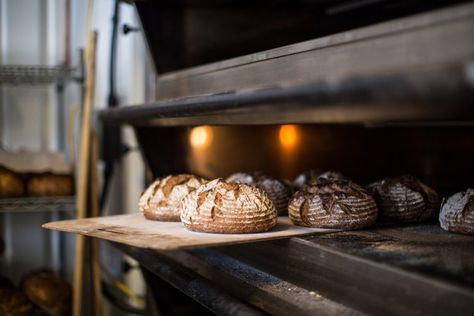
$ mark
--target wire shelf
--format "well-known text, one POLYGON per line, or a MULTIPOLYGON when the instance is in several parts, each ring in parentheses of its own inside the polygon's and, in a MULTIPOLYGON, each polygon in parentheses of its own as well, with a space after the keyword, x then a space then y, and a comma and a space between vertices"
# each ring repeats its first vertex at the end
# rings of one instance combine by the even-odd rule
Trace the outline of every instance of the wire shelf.
POLYGON ((59 197, 32 197, 12 198, 0 199, 0 213, 13 212, 45 212, 64 211, 68 212, 76 210, 76 200, 74 196, 63 196, 59 197))
POLYGON ((0 65, 0 84, 21 85, 33 85, 56 84, 72 77, 73 69, 62 66, 46 66, 24 65, 0 65))

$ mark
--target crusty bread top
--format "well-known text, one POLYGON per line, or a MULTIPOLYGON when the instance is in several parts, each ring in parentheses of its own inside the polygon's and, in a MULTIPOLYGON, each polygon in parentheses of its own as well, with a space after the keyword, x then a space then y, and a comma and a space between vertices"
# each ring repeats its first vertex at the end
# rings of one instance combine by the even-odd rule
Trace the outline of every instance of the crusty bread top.
POLYGON ((382 220, 402 222, 411 222, 427 220, 433 217, 438 212, 440 203, 438 195, 435 191, 412 176, 406 175, 404 176, 389 178, 370 184, 367 188, 373 195, 379 207, 382 220))
POLYGON ((443 203, 439 217, 440 226, 444 229, 449 231, 470 234, 474 234, 474 189, 469 189, 464 192, 459 192, 451 196, 443 203))
POLYGON ((313 169, 304 172, 297 176, 293 182, 293 187, 296 189, 300 189, 304 185, 316 181, 320 179, 333 180, 350 180, 346 176, 341 173, 337 171, 329 170, 313 169))
POLYGON ((261 171, 256 171, 248 173, 241 172, 230 175, 225 181, 231 183, 231 182, 242 183, 250 185, 255 186, 263 190, 274 204, 277 210, 279 215, 287 215, 287 210, 288 202, 291 196, 292 192, 291 188, 284 182, 280 180, 270 176, 261 171))
POLYGON ((289 212, 290 218, 296 225, 326 228, 349 229, 354 229, 369 226, 375 221, 377 214, 377 208, 375 202, 370 194, 360 186, 348 180, 334 180, 320 179, 303 186, 300 190, 296 192, 289 204, 289 212))
POLYGON ((139 209, 148 219, 171 221, 179 221, 180 217, 178 207, 180 202, 188 193, 193 191, 206 182, 204 179, 190 174, 181 174, 177 175, 172 175, 158 179, 145 190, 142 195, 139 202, 139 209))
POLYGON ((198 231, 220 233, 249 233, 267 231, 276 225, 277 219, 277 213, 274 205, 263 190, 256 187, 240 183, 228 183, 220 179, 216 179, 205 184, 186 196, 180 205, 181 215, 181 220, 185 226, 189 229, 198 231))

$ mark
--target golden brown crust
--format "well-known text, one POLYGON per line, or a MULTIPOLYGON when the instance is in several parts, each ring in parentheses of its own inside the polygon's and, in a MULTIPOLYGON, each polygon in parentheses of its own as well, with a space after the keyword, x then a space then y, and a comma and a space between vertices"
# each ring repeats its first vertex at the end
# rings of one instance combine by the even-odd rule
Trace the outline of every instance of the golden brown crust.
POLYGON ((271 177, 264 173, 260 171, 254 171, 256 172, 246 173, 241 172, 230 175, 226 180, 226 182, 233 182, 242 183, 255 186, 265 191, 270 199, 274 204, 278 212, 278 215, 286 215, 288 212, 288 202, 291 196, 291 189, 286 183, 275 178, 271 177))
POLYGON ((7 168, 0 166, 0 198, 7 198, 18 197, 24 195, 24 185, 22 177, 18 174, 7 168))
POLYGON ((474 189, 469 189, 464 192, 459 192, 451 196, 443 203, 439 217, 440 226, 445 230, 452 232, 466 234, 474 235, 474 189))
POLYGON ((69 315, 71 310, 72 290, 68 283, 56 275, 51 272, 45 271, 38 272, 34 272, 27 275, 22 281, 21 288, 30 301, 39 306, 52 315, 57 316, 69 315))
POLYGON ((142 195, 139 202, 139 208, 142 213, 147 219, 161 221, 180 221, 180 215, 178 207, 182 199, 189 193, 193 191, 206 182, 206 180, 196 176, 188 174, 181 174, 177 175, 173 175, 158 179, 145 190, 142 195))
POLYGON ((266 231, 274 227, 277 222, 277 212, 274 205, 264 191, 256 187, 240 183, 226 183, 221 179, 217 179, 207 183, 185 197, 180 205, 181 213, 181 220, 186 228, 194 231, 214 233, 254 233, 266 231))
POLYGON ((367 188, 373 195, 379 208, 380 216, 381 221, 393 223, 399 223, 418 222, 433 219, 439 210, 440 202, 438 195, 434 190, 422 183, 414 177, 406 175, 404 176, 389 178, 371 184, 367 188))
POLYGON ((40 174, 29 175, 26 186, 27 188, 27 192, 29 196, 65 196, 72 195, 74 190, 74 181, 72 175, 64 175, 48 173, 40 174))
POLYGON ((377 215, 377 208, 375 202, 368 192, 357 184, 347 180, 334 180, 320 179, 303 186, 300 190, 295 193, 289 204, 289 217, 295 225, 323 228, 346 229, 356 229, 370 226, 375 222, 377 215))

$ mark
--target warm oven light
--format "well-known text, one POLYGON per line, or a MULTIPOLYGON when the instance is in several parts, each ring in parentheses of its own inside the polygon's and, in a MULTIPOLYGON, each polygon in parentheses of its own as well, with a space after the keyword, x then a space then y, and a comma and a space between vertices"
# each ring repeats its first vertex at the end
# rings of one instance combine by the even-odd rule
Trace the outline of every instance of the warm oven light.
POLYGON ((213 134, 212 135, 212 130, 210 127, 206 126, 201 126, 197 127, 194 127, 191 131, 189 136, 189 140, 192 147, 205 147, 209 146, 212 142, 213 134))
POLYGON ((282 146, 287 147, 291 147, 295 146, 298 142, 300 137, 298 127, 294 125, 282 125, 279 130, 279 140, 282 146))

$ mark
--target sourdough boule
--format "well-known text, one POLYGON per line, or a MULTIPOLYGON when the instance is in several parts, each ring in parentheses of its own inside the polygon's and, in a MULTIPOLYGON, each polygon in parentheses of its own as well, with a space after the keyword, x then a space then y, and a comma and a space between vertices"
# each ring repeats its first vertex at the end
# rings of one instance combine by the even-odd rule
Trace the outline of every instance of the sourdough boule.
POLYGON ((375 222, 377 215, 377 207, 373 198, 365 189, 351 181, 347 180, 330 180, 321 178, 306 185, 297 191, 289 203, 289 217, 295 225, 322 228, 347 229, 356 229, 370 226, 375 222))
POLYGON ((459 192, 451 196, 443 203, 439 217, 440 226, 445 230, 452 232, 474 235, 474 189, 469 189, 465 192, 459 192))
POLYGON ((277 212, 275 206, 264 191, 254 186, 236 182, 230 183, 226 182, 221 179, 216 179, 201 186, 196 190, 187 195, 180 204, 181 220, 187 229, 200 232, 219 233, 254 233, 267 231, 275 226, 277 222, 277 212))
POLYGON ((291 188, 282 181, 276 178, 270 176, 260 171, 254 171, 256 172, 247 173, 241 172, 230 175, 226 180, 226 182, 233 182, 242 183, 255 186, 261 189, 266 192, 268 196, 275 206, 279 215, 286 215, 288 211, 287 208, 289 200, 291 196, 291 188))
POLYGON ((395 223, 404 223, 425 221, 433 218, 439 212, 440 201, 437 193, 431 188, 427 186, 412 176, 406 175, 398 177, 389 178, 373 183, 367 187, 368 191, 373 194, 379 209, 379 219, 384 222, 395 223))
POLYGON ((163 178, 159 178, 146 189, 141 196, 139 202, 139 210, 147 219, 161 221, 180 221, 179 205, 182 199, 189 193, 195 190, 204 183, 207 181, 202 178, 188 174, 180 174, 178 175, 171 175, 163 178))

